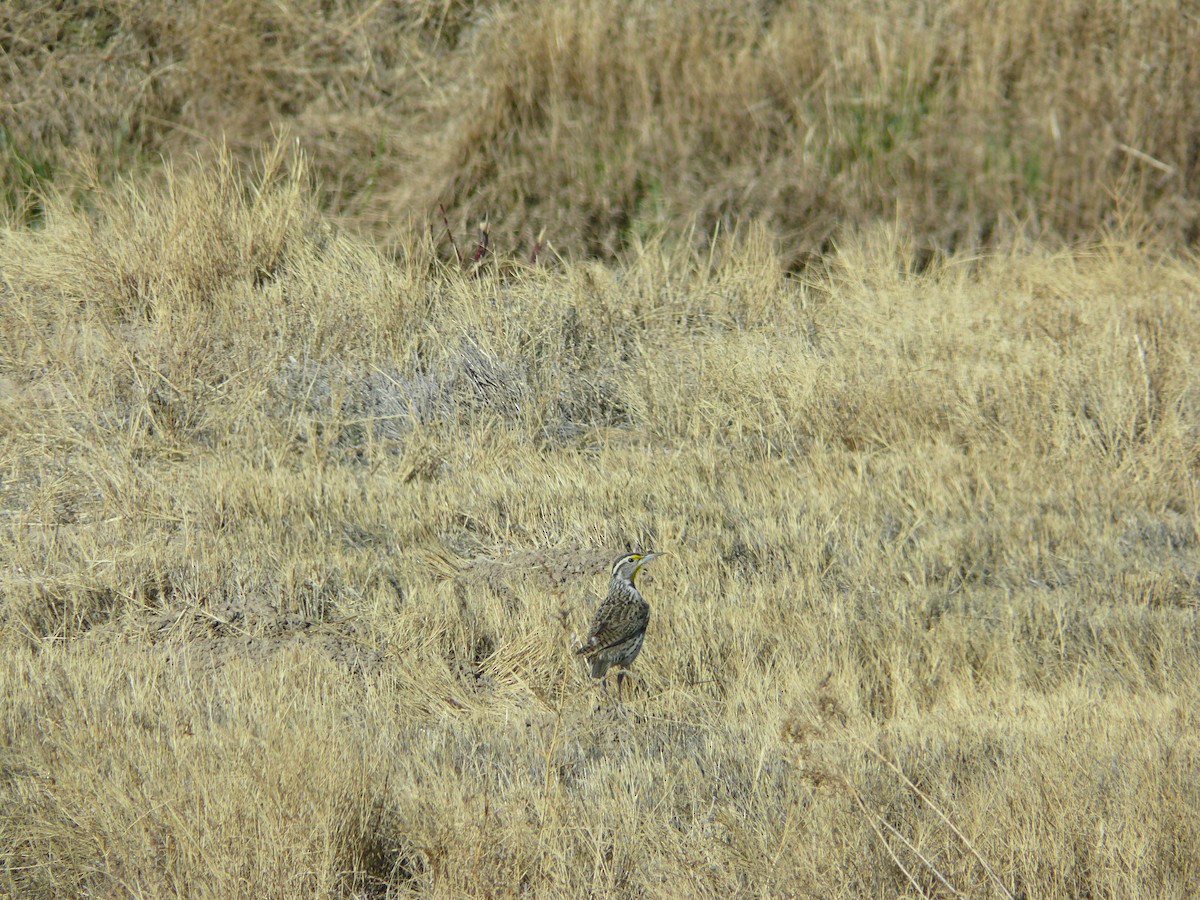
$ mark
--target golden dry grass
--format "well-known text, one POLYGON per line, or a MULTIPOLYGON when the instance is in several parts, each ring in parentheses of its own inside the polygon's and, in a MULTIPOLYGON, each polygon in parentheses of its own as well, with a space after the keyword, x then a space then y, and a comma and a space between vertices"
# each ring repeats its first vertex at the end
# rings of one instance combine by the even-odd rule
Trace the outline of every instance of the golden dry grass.
POLYGON ((845 3, 682 0, 511 0, 338 0, 224 0, 200 4, 175 0, 135 0, 85 5, 17 0, 0 5, 0 210, 36 220, 41 185, 73 186, 78 155, 90 159, 107 179, 224 141, 244 160, 282 129, 300 138, 320 178, 321 208, 384 240, 407 242, 445 207, 460 234, 490 215, 497 247, 523 254, 540 231, 564 255, 620 256, 649 235, 702 242, 716 229, 755 219, 777 232, 783 262, 793 269, 827 253, 841 228, 893 221, 912 234, 921 253, 1001 247, 1028 234, 1057 242, 1089 239, 1121 222, 1156 233, 1172 246, 1193 246, 1200 231, 1200 158, 1193 122, 1200 100, 1200 68, 1193 65, 1200 24, 1196 3, 1063 0, 1056 2, 853 0, 845 3))
POLYGON ((698 254, 670 241, 639 243, 625 266, 492 267, 468 278, 416 238, 387 255, 324 218, 298 158, 271 152, 248 175, 227 156, 89 194, 85 206, 50 198, 41 228, 0 234, 0 886, 16 896, 648 895, 1190 897, 1200 884, 1198 506, 1200 268, 1114 241, 1068 251, 944 258, 916 276, 911 242, 886 229, 849 241, 803 281, 789 278, 771 235, 749 226, 698 254), (671 552, 643 577, 653 614, 628 717, 601 710, 573 651, 615 552, 631 543, 671 552))

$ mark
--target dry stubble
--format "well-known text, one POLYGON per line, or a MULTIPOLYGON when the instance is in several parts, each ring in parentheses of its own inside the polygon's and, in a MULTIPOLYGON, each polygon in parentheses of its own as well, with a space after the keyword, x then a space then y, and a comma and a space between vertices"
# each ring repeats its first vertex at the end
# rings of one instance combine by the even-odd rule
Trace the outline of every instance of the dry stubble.
POLYGON ((1193 262, 1152 259, 1127 246, 945 263, 914 277, 902 242, 885 235, 844 247, 822 275, 785 281, 767 235, 750 231, 699 260, 650 246, 620 271, 579 264, 470 279, 442 269, 427 246, 404 246, 399 264, 322 222, 300 175, 280 165, 249 182, 220 165, 177 174, 172 198, 143 185, 101 199, 94 222, 65 205, 51 208, 43 231, 6 233, 0 244, 4 567, 0 590, 0 841, 4 889, 19 895, 104 894, 607 893, 883 896, 956 889, 973 896, 1188 896, 1197 884, 1197 551, 1197 270, 1193 262), (656 608, 628 720, 596 718, 585 672, 572 655, 614 551, 630 542, 672 551, 645 579, 656 608))

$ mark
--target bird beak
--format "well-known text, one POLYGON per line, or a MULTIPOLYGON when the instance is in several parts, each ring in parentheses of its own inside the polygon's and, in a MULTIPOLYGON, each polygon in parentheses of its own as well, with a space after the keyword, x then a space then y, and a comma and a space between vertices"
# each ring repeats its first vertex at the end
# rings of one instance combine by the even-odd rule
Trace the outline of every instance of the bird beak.
POLYGON ((639 562, 639 567, 649 561, 660 556, 666 555, 666 552, 651 552, 643 556, 643 557, 639 562))

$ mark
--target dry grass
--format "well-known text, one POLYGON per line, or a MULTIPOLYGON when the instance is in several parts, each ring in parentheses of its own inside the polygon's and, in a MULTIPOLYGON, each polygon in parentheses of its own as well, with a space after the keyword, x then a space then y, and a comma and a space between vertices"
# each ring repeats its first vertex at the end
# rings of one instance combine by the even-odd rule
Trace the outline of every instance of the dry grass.
POLYGON ((790 269, 827 253, 840 228, 891 222, 913 235, 922 253, 1006 246, 1025 235, 1072 242, 1120 225, 1155 233, 1171 246, 1193 245, 1200 230, 1200 159, 1192 120, 1200 102, 1200 70, 1193 63, 1200 27, 1195 4, 1067 1, 1051 4, 960 0, 932 5, 907 0, 818 2, 587 0, 352 2, 242 0, 200 4, 171 0, 135 0, 87 5, 18 0, 0 7, 0 199, 9 213, 36 219, 46 181, 69 192, 81 153, 108 177, 225 142, 244 160, 283 129, 298 137, 321 179, 321 208, 384 240, 411 241, 444 202, 462 234, 489 214, 498 247, 521 254, 542 230, 563 255, 619 256, 649 236, 701 243, 720 226, 756 219, 779 234, 781 257, 790 269))
POLYGON ((806 281, 791 280, 768 233, 748 227, 701 255, 649 241, 620 269, 585 263, 462 275, 416 239, 390 258, 327 222, 298 160, 275 152, 246 175, 227 157, 89 195, 89 209, 50 199, 41 228, 0 235, 0 850, 0 885, 11 895, 658 895, 1186 897, 1200 886, 1198 531, 1200 273, 1194 261, 1152 257, 1115 241, 1069 252, 944 259, 914 276, 912 247, 886 230, 846 245, 806 281), (614 552, 631 543, 671 551, 643 583, 654 612, 627 718, 601 710, 572 651, 614 552))

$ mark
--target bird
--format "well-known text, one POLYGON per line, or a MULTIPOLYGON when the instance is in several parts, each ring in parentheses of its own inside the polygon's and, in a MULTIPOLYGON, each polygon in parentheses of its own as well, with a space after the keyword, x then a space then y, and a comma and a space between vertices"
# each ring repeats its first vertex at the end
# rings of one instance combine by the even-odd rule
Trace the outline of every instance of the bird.
POLYGON ((606 676, 610 666, 620 666, 617 676, 617 701, 620 705, 622 682, 629 667, 640 652, 649 619, 650 607, 637 588, 635 580, 642 567, 651 560, 664 554, 653 552, 641 553, 628 553, 621 556, 613 563, 608 594, 597 608, 584 642, 575 652, 590 661, 592 679, 599 679, 602 690, 607 693, 606 676))

